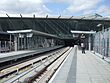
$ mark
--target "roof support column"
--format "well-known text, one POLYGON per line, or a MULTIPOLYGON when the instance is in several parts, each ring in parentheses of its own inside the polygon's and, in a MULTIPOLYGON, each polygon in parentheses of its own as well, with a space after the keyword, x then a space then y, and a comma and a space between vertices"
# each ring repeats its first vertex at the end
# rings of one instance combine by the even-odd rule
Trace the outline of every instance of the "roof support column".
POLYGON ((10 37, 9 46, 9 51, 11 51, 12 44, 11 39, 12 41, 12 37, 10 33, 10 37))
POLYGON ((17 46, 18 48, 17 43, 17 37, 18 36, 14 35, 14 50, 17 51, 17 46))
POLYGON ((1 52, 1 40, 0 42, 0 54, 1 52))
POLYGON ((24 36, 24 49, 25 51, 27 46, 26 43, 26 36, 24 36))
POLYGON ((91 51, 91 34, 89 34, 88 45, 89 43, 89 51, 91 51))

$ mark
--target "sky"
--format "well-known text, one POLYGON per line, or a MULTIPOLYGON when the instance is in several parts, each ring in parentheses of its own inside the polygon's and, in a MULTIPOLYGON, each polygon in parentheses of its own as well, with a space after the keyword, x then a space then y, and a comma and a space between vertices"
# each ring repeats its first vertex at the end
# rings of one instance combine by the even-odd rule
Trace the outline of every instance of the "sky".
POLYGON ((27 15, 31 15, 35 14, 37 16, 44 16, 48 15, 53 16, 60 16, 58 15, 67 16, 77 16, 86 15, 93 14, 97 13, 103 16, 110 16, 110 0, 1 0, 0 5, 0 14, 4 14, 8 13, 10 15, 22 14, 27 15))

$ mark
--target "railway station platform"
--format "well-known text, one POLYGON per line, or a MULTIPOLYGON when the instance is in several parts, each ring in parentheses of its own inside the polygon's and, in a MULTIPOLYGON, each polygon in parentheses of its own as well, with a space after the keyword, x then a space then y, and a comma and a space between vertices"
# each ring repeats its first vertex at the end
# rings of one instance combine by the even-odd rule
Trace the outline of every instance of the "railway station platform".
POLYGON ((61 66, 59 68, 53 76, 49 82, 50 83, 110 83, 110 64, 106 61, 105 61, 98 56, 89 51, 86 51, 86 54, 82 54, 81 50, 78 49, 77 46, 76 47, 72 49, 72 50, 61 66))
POLYGON ((15 60, 19 58, 30 56, 33 56, 31 55, 42 53, 50 51, 63 47, 62 44, 61 46, 57 46, 44 48, 40 48, 35 50, 29 50, 15 51, 7 53, 0 53, 0 63, 12 60, 15 60))

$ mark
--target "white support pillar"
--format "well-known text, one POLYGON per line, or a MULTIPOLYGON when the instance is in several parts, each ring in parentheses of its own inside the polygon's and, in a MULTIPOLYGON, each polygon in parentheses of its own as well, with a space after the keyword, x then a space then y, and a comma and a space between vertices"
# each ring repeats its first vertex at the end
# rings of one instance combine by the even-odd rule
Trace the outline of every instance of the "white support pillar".
POLYGON ((12 37, 10 33, 10 37, 9 46, 9 50, 11 51, 12 44, 11 43, 12 37))
POLYGON ((23 47, 23 38, 20 38, 20 46, 21 46, 20 48, 22 51, 23 47))
POLYGON ((0 54, 1 52, 1 40, 0 42, 0 54))
POLYGON ((5 51, 6 53, 7 49, 7 41, 5 41, 5 47, 4 45, 5 51))
POLYGON ((29 37, 27 37, 27 48, 29 51, 29 37))
POLYGON ((20 45, 19 39, 20 41, 19 37, 19 35, 17 40, 18 42, 18 46, 17 47, 19 48, 17 48, 19 51, 20 45))
POLYGON ((26 36, 24 36, 24 50, 26 50, 26 36))
POLYGON ((88 41, 89 45, 89 51, 91 51, 91 35, 90 33, 88 41))
POLYGON ((14 45, 14 50, 17 51, 17 46, 18 48, 17 43, 17 36, 14 36, 14 43, 15 47, 14 45))

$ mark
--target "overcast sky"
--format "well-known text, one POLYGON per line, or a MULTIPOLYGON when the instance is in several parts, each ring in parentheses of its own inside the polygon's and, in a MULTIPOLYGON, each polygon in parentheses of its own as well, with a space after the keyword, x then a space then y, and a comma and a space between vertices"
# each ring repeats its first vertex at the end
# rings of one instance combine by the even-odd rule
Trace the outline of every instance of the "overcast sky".
POLYGON ((97 13, 104 16, 110 16, 110 0, 1 0, 0 5, 0 14, 7 14, 5 13, 12 14, 30 14, 30 15, 34 14, 38 16, 44 16, 48 14, 48 15, 55 16, 61 15, 64 16, 72 16, 70 15, 77 16, 91 14, 97 13))

